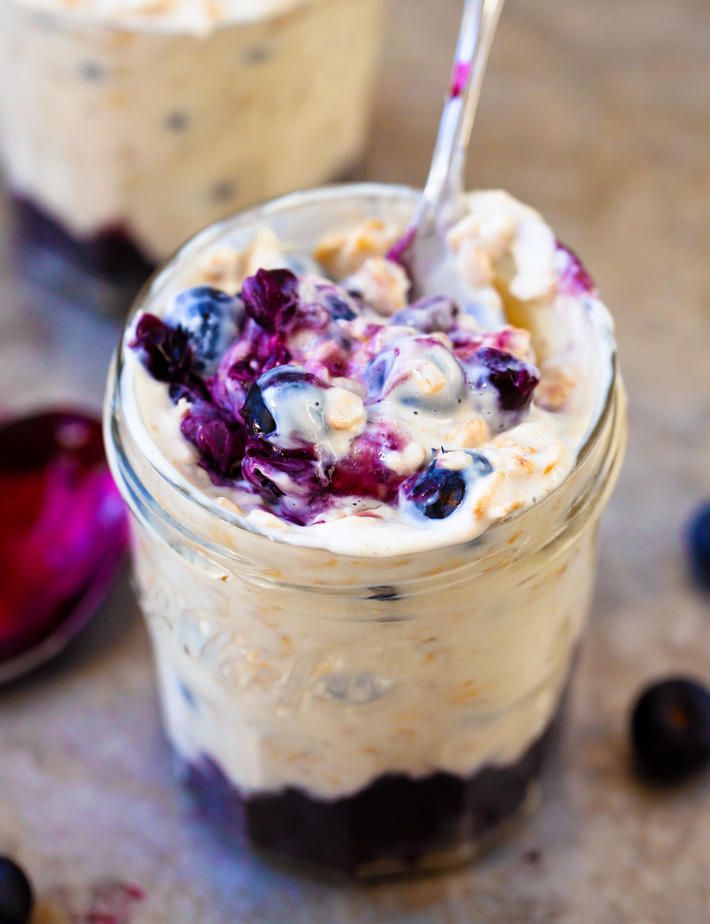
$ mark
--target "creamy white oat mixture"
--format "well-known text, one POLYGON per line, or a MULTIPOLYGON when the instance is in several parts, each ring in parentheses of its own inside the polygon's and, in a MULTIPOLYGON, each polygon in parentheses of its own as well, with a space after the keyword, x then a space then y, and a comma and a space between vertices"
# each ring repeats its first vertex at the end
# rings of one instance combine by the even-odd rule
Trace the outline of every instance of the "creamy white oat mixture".
MULTIPOLYGON (((476 291, 476 303, 456 309, 444 300, 409 307, 406 272, 384 257, 402 229, 377 221, 336 231, 320 242, 312 258, 294 254, 265 227, 246 250, 221 242, 179 269, 180 284, 150 309, 160 316, 131 328, 120 385, 122 406, 143 458, 159 472, 151 492, 170 509, 192 492, 213 512, 200 514, 224 556, 175 551, 143 526, 136 525, 135 571, 156 649, 167 735, 186 760, 214 759, 235 786, 246 792, 296 786, 327 799, 351 794, 385 772, 422 776, 440 769, 466 777, 485 765, 515 763, 549 723, 558 706, 589 604, 594 571, 596 515, 575 525, 563 544, 542 548, 561 527, 584 481, 569 478, 577 453, 604 406, 611 375, 612 327, 583 269, 536 213, 500 192, 479 192, 468 197, 469 214, 449 234, 459 269, 476 291), (381 433, 395 428, 402 444, 357 457, 349 495, 322 490, 313 468, 337 484, 357 441, 382 449, 381 433), (245 457, 239 425, 231 444, 223 429, 208 429, 218 399, 226 417, 247 427, 250 482, 231 463, 245 457), (186 341, 199 365, 197 380, 185 374, 186 341), (201 325, 204 285, 217 326, 201 325), (493 309, 500 314, 496 330, 482 329, 478 319, 493 309), (161 493, 162 475, 185 492, 175 499, 161 493), (286 348, 289 377, 269 363, 286 348), (162 339, 179 321, 187 333, 180 342, 162 339), (479 574, 466 578, 472 557, 484 557, 479 574), (481 535, 479 552, 454 544, 481 535), (266 580, 259 565, 252 576, 250 561, 271 561, 266 580), (156 348, 178 348, 161 367, 156 348), (295 284, 279 268, 287 265, 300 275, 295 284), (230 565, 230 550, 244 561, 240 569, 230 565), (508 515, 531 507, 523 523, 508 515), (153 379, 143 362, 170 382, 153 379), (274 469, 274 458, 295 463, 274 469), (335 585, 341 594, 314 592, 335 585)), ((601 471, 612 436, 585 463, 601 471)), ((187 524, 199 514, 186 505, 187 524)))
POLYGON ((383 255, 397 231, 374 224, 323 239, 314 255, 322 261, 299 279, 275 268, 288 263, 275 236, 263 229, 246 253, 220 248, 206 254, 190 280, 195 285, 156 309, 171 329, 206 311, 228 312, 218 335, 211 329, 208 347, 207 365, 199 360, 198 389, 171 387, 150 375, 150 357, 140 348, 127 350, 124 399, 162 456, 182 478, 251 527, 287 541, 354 555, 393 555, 462 542, 480 535, 490 524, 540 500, 563 481, 574 465, 577 449, 592 424, 608 374, 609 354, 600 353, 585 303, 595 299, 590 283, 571 280, 578 261, 559 245, 539 215, 501 192, 471 194, 470 212, 448 235, 459 269, 473 287, 474 301, 466 309, 443 297, 408 303, 410 283, 405 269, 383 255), (254 306, 269 285, 291 287, 298 307, 258 324, 254 306), (215 405, 232 429, 235 450, 219 460, 208 446, 215 405), (497 306, 501 324, 494 329, 481 326, 479 306, 497 306), (214 307, 213 291, 230 293, 222 307, 214 307), (515 313, 528 329, 506 323, 506 313, 515 313), (330 271, 341 279, 338 287, 322 274, 330 271), (266 414, 271 432, 257 418, 266 414), (263 281, 253 273, 267 267, 263 281))
POLYGON ((381 21, 381 0, 226 0, 178 0, 165 2, 29 0, 0 0, 0 156, 10 190, 55 220, 82 242, 107 232, 123 231, 151 262, 163 259, 200 228, 250 203, 327 180, 352 167, 364 143, 381 21))

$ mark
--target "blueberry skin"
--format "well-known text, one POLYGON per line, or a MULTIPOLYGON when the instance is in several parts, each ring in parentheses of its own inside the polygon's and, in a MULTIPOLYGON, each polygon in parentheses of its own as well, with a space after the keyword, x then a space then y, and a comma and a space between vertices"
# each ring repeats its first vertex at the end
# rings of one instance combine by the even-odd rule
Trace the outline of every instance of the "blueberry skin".
POLYGON ((686 537, 686 544, 690 560, 693 575, 700 586, 710 590, 710 501, 699 507, 693 516, 687 528, 686 537))
POLYGON ((159 381, 181 384, 189 378, 194 364, 194 356, 186 332, 180 329, 173 329, 161 319, 149 313, 143 313, 136 326, 134 338, 129 343, 130 348, 137 351, 144 365, 152 377, 159 381))
POLYGON ((9 858, 4 856, 0 856, 0 924, 27 924, 31 915, 34 899, 32 888, 25 874, 20 867, 9 858))
POLYGON ((251 385, 241 412, 250 435, 254 437, 270 436, 276 429, 276 423, 273 416, 265 405, 259 384, 255 382, 251 385))
POLYGON ((466 488, 466 481, 460 472, 439 467, 434 460, 422 474, 417 477, 409 492, 411 498, 423 514, 430 519, 443 519, 449 516, 462 502, 466 488))
POLYGON ((537 368, 516 358, 511 354, 486 346, 473 354, 469 363, 469 383, 474 389, 483 390, 492 387, 497 394, 498 405, 504 411, 521 411, 528 407, 531 402, 534 390, 539 383, 540 375, 537 368))
POLYGON ((684 678, 670 678, 649 687, 639 697, 631 715, 631 730, 634 756, 637 768, 649 779, 664 783, 680 782, 698 772, 710 762, 710 692, 697 682, 684 678))
POLYGON ((243 315, 243 306, 240 299, 225 292, 208 286, 199 286, 184 290, 175 297, 164 314, 164 320, 169 326, 181 328, 186 334, 194 352, 198 367, 206 375, 211 375, 216 371, 222 356, 238 335, 243 315))

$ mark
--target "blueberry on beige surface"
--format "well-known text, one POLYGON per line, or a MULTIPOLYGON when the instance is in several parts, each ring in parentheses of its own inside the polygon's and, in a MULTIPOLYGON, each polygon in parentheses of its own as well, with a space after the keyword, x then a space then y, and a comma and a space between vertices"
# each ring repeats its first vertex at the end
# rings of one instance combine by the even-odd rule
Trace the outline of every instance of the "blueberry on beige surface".
POLYGON ((13 860, 6 856, 0 856, 0 924, 25 924, 29 921, 34 901, 32 888, 24 872, 13 860))
POLYGON ((710 764, 710 692, 699 682, 685 678, 672 678, 655 683, 641 694, 634 708, 631 721, 634 756, 640 770, 649 778, 662 782, 676 782, 688 778, 710 764))

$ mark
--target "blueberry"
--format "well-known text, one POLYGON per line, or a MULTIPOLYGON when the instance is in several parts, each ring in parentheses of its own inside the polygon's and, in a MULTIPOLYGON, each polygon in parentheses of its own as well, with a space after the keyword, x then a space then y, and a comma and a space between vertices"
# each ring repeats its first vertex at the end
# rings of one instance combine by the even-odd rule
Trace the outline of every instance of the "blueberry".
POLYGON ((186 334, 195 354, 198 366, 205 375, 212 375, 216 370, 222 356, 238 335, 243 315, 243 307, 240 299, 225 292, 208 286, 199 286, 184 290, 175 297, 164 314, 164 321, 172 327, 182 329, 186 334))
POLYGON ((255 275, 244 279, 242 295, 247 313, 262 327, 271 333, 279 331, 293 315, 299 303, 298 295, 299 285, 298 277, 288 269, 277 269, 269 270, 259 269, 255 275))
POLYGON ((212 403, 204 400, 197 400, 182 418, 180 430, 184 438, 196 447, 200 455, 199 465, 207 471, 214 485, 228 485, 241 474, 240 464, 243 457, 247 439, 246 429, 243 424, 212 403))
POLYGON ((303 448, 319 444, 327 435, 328 426, 325 419, 326 401, 325 393, 329 386, 313 374, 297 366, 289 365, 272 369, 261 375, 251 387, 241 412, 252 436, 267 441, 281 450, 303 448))
POLYGON ((405 489, 408 496, 428 519, 442 519, 448 517, 462 502, 466 488, 466 481, 460 472, 441 467, 434 460, 425 471, 414 477, 410 486, 405 489))
POLYGON ((19 866, 6 856, 0 856, 0 924, 27 924, 32 910, 33 902, 33 894, 31 886, 25 874, 19 866))
POLYGON ((693 516, 687 528, 686 537, 686 542, 694 577, 701 586, 710 589, 710 501, 699 507, 693 516))
POLYGON ((519 411, 524 409, 530 404, 534 390, 540 379, 539 372, 535 367, 520 360, 511 354, 489 347, 485 347, 475 352, 467 363, 469 384, 476 390, 483 392, 494 389, 499 407, 504 411, 519 411))
POLYGON ((710 692, 703 686, 689 679, 673 678, 652 685, 643 692, 635 705, 631 718, 631 727, 634 755, 638 769, 648 777, 661 782, 678 782, 691 776, 710 762, 710 692))
POLYGON ((134 338, 128 345, 138 352, 144 365, 152 376, 159 381, 174 383, 183 383, 189 376, 194 360, 194 355, 189 343, 187 333, 180 328, 174 329, 157 317, 149 313, 144 313, 137 323, 134 338))
POLYGON ((250 434, 255 437, 267 436, 275 432, 276 426, 274 418, 265 405, 259 385, 254 382, 248 391, 244 405, 240 410, 250 434))

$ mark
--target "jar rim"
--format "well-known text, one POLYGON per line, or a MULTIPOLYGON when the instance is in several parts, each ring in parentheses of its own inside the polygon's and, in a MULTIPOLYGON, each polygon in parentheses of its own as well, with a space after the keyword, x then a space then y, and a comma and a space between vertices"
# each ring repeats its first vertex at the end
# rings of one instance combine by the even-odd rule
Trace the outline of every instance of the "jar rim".
MULTIPOLYGON (((414 207, 422 191, 406 185, 367 182, 329 185, 310 190, 294 192, 250 207, 211 225, 194 235, 157 269, 141 288, 124 323, 109 377, 105 410, 105 440, 108 447, 121 442, 113 422, 118 410, 122 411, 121 382, 125 361, 124 352, 126 334, 136 315, 146 307, 176 273, 177 269, 205 249, 239 230, 303 205, 325 200, 371 197, 374 203, 393 198, 414 207)), ((582 467, 604 431, 614 408, 621 384, 618 369, 616 347, 612 340, 609 356, 610 367, 605 390, 599 392, 589 428, 579 442, 573 467, 563 480, 538 501, 491 524, 479 535, 464 541, 385 556, 394 562, 400 557, 410 559, 427 554, 465 549, 485 539, 494 539, 504 526, 554 502, 576 471, 582 467)), ((141 450, 134 438, 135 447, 162 485, 179 494, 196 513, 215 519, 225 526, 284 547, 297 548, 301 554, 324 553, 340 558, 363 561, 384 556, 337 553, 318 545, 303 545, 263 531, 243 517, 224 508, 185 479, 174 469, 177 478, 172 478, 141 450)), ((596 300, 600 311, 606 313, 604 306, 596 300)), ((170 468, 174 468, 160 452, 161 457, 170 468)), ((175 519, 163 509, 164 518, 175 519)), ((229 554, 229 547, 222 547, 221 552, 229 554)), ((126 430, 134 437, 126 421, 126 430)))

